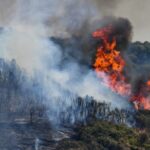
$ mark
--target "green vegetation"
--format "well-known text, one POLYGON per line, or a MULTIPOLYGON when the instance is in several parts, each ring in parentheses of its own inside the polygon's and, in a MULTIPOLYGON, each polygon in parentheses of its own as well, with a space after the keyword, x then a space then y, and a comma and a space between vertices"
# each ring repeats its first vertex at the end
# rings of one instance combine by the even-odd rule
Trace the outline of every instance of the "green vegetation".
POLYGON ((102 121, 95 121, 95 122, 91 124, 86 126, 79 129, 78 134, 78 138, 70 140, 64 140, 59 144, 58 149, 63 150, 149 150, 150 148, 150 135, 147 128, 142 129, 136 128, 131 128, 124 125, 116 125, 110 122, 102 121))

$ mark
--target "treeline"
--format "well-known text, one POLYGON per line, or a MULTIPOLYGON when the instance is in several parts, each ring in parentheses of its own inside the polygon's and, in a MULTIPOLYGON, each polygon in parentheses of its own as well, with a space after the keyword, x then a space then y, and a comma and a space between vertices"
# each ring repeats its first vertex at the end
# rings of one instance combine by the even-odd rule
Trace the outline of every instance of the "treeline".
POLYGON ((34 79, 29 78, 23 70, 16 64, 15 59, 10 62, 5 62, 4 59, 0 59, 0 120, 6 119, 7 120, 12 120, 20 118, 24 118, 30 120, 28 121, 33 122, 39 119, 49 119, 53 122, 65 125, 80 124, 88 124, 86 123, 97 119, 109 121, 119 124, 124 124, 131 123, 133 120, 131 113, 133 114, 133 112, 127 110, 114 108, 112 109, 111 105, 104 102, 97 102, 93 97, 87 96, 83 98, 75 96, 70 93, 65 97, 61 98, 50 98, 46 101, 47 97, 43 93, 42 88, 38 82, 34 79), (45 103, 48 102, 48 106, 47 103, 45 103))
MULTIPOLYGON (((128 124, 132 125, 135 123, 133 118, 134 118, 135 111, 124 109, 112 108, 111 104, 109 103, 103 102, 99 102, 92 97, 88 96, 87 96, 83 98, 79 97, 73 98, 68 98, 69 101, 71 101, 69 106, 64 109, 60 109, 59 112, 55 112, 54 116, 59 116, 60 120, 60 124, 61 123, 66 125, 79 124, 85 125, 96 120, 100 120, 112 122, 116 124, 128 124)), ((65 106, 64 101, 63 100, 59 102, 60 107, 59 105, 58 107, 60 108, 64 106, 65 106)))

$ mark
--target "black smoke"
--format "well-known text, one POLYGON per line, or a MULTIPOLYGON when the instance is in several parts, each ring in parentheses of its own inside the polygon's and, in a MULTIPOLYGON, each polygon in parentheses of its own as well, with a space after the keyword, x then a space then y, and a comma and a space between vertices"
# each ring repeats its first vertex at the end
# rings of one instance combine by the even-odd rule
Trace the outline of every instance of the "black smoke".
POLYGON ((119 50, 126 50, 130 41, 131 41, 132 35, 132 26, 129 20, 124 18, 108 17, 106 17, 104 18, 97 22, 94 22, 94 24, 91 24, 90 30, 90 34, 89 32, 89 28, 84 27, 84 33, 82 32, 80 32, 77 36, 76 31, 74 33, 70 33, 73 35, 72 36, 68 38, 51 37, 50 39, 54 41, 55 43, 59 45, 63 52, 63 61, 64 63, 70 61, 76 62, 82 66, 87 67, 91 67, 92 69, 92 66, 95 60, 95 57, 97 46, 101 45, 102 39, 95 39, 93 38, 92 33, 98 29, 102 29, 105 27, 111 26, 111 32, 107 33, 110 41, 112 41, 114 37, 116 39, 117 45, 116 49, 119 50))

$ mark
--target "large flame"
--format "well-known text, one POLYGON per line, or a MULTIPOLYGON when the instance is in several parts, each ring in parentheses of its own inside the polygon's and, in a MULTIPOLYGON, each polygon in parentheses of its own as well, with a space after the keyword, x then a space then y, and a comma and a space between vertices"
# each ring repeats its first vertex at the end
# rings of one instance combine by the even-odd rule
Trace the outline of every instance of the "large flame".
POLYGON ((124 95, 130 95, 131 87, 129 86, 131 85, 126 83, 126 80, 123 74, 123 70, 125 65, 125 62, 121 56, 119 51, 116 50, 116 41, 115 37, 112 37, 112 39, 109 39, 109 35, 112 31, 111 25, 107 27, 103 28, 93 33, 93 37, 96 38, 100 38, 102 41, 102 43, 97 49, 96 59, 94 65, 95 70, 97 73, 97 75, 103 79, 104 82, 105 80, 106 85, 110 87, 111 89, 119 94, 124 95))
POLYGON ((92 34, 94 38, 102 40, 97 48, 96 58, 94 63, 93 66, 96 72, 98 77, 102 79, 105 85, 107 86, 113 91, 123 96, 131 97, 130 99, 134 104, 136 109, 142 109, 140 108, 146 109, 150 109, 150 98, 149 98, 147 93, 149 93, 150 91, 150 81, 147 82, 143 89, 138 92, 138 94, 133 95, 131 91, 132 91, 131 84, 129 84, 126 80, 126 78, 123 72, 124 70, 125 65, 125 61, 121 55, 119 49, 118 51, 117 46, 116 37, 111 35, 113 29, 111 25, 104 27, 96 31, 92 34))

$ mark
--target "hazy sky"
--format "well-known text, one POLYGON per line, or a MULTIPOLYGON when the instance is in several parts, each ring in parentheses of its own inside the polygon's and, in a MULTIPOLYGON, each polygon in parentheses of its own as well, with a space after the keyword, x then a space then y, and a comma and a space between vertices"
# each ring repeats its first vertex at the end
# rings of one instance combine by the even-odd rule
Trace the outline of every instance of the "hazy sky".
POLYGON ((134 34, 133 36, 133 40, 148 41, 150 41, 150 0, 119 0, 122 2, 119 2, 114 13, 115 15, 129 18, 133 26, 133 30, 134 34))
MULTIPOLYGON (((99 6, 100 14, 103 15, 112 15, 112 14, 116 16, 128 18, 131 22, 133 26, 133 31, 134 33, 133 38, 134 42, 135 40, 146 41, 150 41, 150 0, 87 0, 91 3, 97 7, 98 6, 99 6), (95 5, 97 2, 97 6, 95 5)), ((7 24, 15 15, 16 11, 16 7, 19 7, 16 4, 17 1, 27 1, 25 0, 0 0, 0 25, 7 24)), ((54 1, 58 1, 58 3, 59 4, 54 6, 56 7, 60 5, 59 2, 62 3, 66 3, 71 1, 75 3, 75 1, 73 0, 63 0, 60 2, 60 0, 44 0, 41 2, 46 1, 50 1, 53 3, 54 1)), ((28 2, 31 1, 37 1, 35 0, 28 0, 28 2)), ((86 0, 80 0, 82 1, 86 3, 86 0)), ((87 6, 84 6, 86 7, 82 9, 87 9, 87 6)), ((77 0, 76 0, 78 4, 80 2, 77 0)), ((75 5, 72 6, 75 7, 75 5)), ((57 9, 58 8, 54 9, 57 10, 57 9)), ((94 8, 93 6, 92 9, 94 8)))

